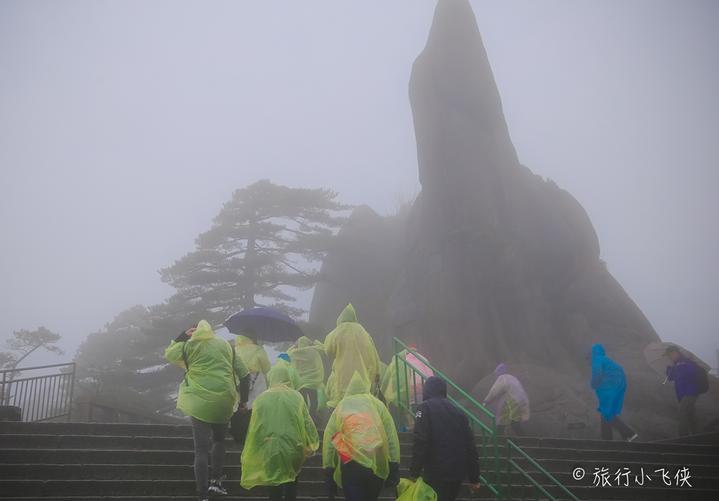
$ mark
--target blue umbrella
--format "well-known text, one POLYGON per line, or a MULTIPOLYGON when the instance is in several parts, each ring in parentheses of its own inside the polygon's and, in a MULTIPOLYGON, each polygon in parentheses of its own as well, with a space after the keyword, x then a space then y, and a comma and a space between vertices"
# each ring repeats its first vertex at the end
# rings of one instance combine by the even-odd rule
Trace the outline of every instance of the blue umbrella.
POLYGON ((242 334, 248 331, 252 331, 257 339, 272 343, 276 342, 295 341, 300 337, 304 335, 299 326, 287 315, 271 308, 261 307, 257 307, 236 313, 227 318, 224 323, 225 327, 233 334, 242 334))

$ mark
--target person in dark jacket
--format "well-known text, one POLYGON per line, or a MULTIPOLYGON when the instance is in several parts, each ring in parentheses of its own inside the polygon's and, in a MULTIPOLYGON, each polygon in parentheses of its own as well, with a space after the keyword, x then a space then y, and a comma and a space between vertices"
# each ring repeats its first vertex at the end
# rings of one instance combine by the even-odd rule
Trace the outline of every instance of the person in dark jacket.
POLYGON ((475 444, 474 436, 466 416, 448 400, 446 383, 440 378, 434 376, 428 378, 424 384, 423 395, 424 401, 419 405, 415 420, 413 453, 409 476, 415 479, 421 476, 425 482, 435 490, 439 501, 453 501, 457 498, 462 482, 467 478, 472 484, 472 490, 476 492, 480 489, 479 476, 479 460, 475 444))
POLYGON ((679 435, 684 436, 697 433, 697 428, 695 412, 695 406, 699 393, 698 382, 700 367, 692 360, 684 356, 676 346, 671 346, 666 349, 666 354, 674 364, 666 368, 667 380, 675 382, 675 390, 677 399, 679 403, 679 435))

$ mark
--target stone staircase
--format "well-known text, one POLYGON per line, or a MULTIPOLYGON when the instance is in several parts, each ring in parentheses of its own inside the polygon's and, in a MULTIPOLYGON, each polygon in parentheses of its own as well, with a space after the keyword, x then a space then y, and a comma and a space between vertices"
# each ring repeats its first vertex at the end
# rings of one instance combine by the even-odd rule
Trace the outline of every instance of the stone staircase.
MULTIPOLYGON (((193 457, 191 431, 189 426, 68 423, 30 423, 0 422, 0 500, 83 500, 87 501, 102 500, 195 500, 192 461, 193 457)), ((580 499, 643 500, 719 500, 719 450, 718 446, 608 442, 579 440, 524 438, 517 442, 527 453, 565 485, 580 499), (609 486, 593 487, 595 468, 606 469, 609 486), (676 486, 675 472, 682 467, 688 468, 690 486, 676 486), (616 471, 627 467, 631 473, 629 486, 617 486, 616 471), (667 469, 672 486, 665 486, 655 469, 667 469), (635 481, 642 467, 651 479, 638 486, 635 481), (580 467, 586 473, 581 480, 574 480, 572 471, 580 467)), ((226 463, 228 501, 267 499, 267 492, 261 488, 248 492, 240 488, 239 448, 228 440, 226 463)), ((325 499, 321 460, 317 456, 310 459, 301 474, 299 495, 302 500, 325 499)), ((513 471, 510 499, 547 499, 542 496, 536 497, 525 476, 513 471)), ((517 458, 517 462, 552 494, 563 500, 558 490, 544 483, 528 461, 517 458)), ((411 436, 401 434, 403 477, 411 454, 411 436)), ((460 498, 480 501, 495 499, 487 489, 477 495, 470 495, 466 489, 460 498)), ((490 464, 485 464, 482 472, 491 477, 495 475, 490 464)), ((394 499, 390 489, 385 489, 383 499, 394 499)), ((506 448, 501 446, 502 457, 506 456, 506 448)), ((503 462, 502 475, 506 477, 503 462)))

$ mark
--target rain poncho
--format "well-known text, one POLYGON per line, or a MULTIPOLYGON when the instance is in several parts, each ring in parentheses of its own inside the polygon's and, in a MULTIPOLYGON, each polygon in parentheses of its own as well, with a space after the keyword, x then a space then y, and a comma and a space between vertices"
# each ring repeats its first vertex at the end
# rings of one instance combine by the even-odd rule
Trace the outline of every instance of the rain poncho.
POLYGON ((241 486, 247 490, 257 486, 275 486, 295 481, 305 460, 317 451, 319 444, 318 434, 302 396, 290 387, 290 374, 285 366, 276 366, 268 374, 270 388, 264 392, 255 400, 247 436, 241 458, 242 469, 241 486))
MULTIPOLYGON (((402 399, 407 403, 408 391, 409 386, 409 402, 416 405, 422 401, 422 390, 425 379, 434 375, 434 373, 428 366, 424 358, 419 358, 405 350, 398 355, 418 370, 419 374, 408 367, 405 375, 405 363, 399 362, 399 382, 402 399)), ((397 381, 397 364, 396 357, 393 357, 383 376, 381 389, 387 403, 392 403, 398 406, 397 381)))
POLYGON ((300 387, 297 389, 309 389, 318 390, 323 386, 324 380, 324 367, 321 354, 323 347, 322 343, 312 341, 305 336, 302 336, 293 347, 288 350, 288 354, 291 359, 291 365, 295 369, 300 381, 300 387))
POLYGON ((290 362, 280 356, 276 362, 274 368, 281 367, 285 368, 288 372, 290 385, 293 390, 299 390, 301 385, 299 376, 297 372, 290 362))
POLYGON ((269 358, 263 346, 256 344, 253 340, 246 336, 242 335, 237 335, 236 340, 235 347, 237 355, 242 359, 251 374, 260 374, 267 375, 271 367, 269 358))
POLYGON ((172 342, 165 352, 165 358, 171 363, 181 367, 188 372, 180 385, 176 408, 186 415, 208 423, 228 423, 236 407, 238 400, 236 384, 249 373, 241 357, 235 356, 233 365, 233 351, 231 346, 226 340, 216 337, 209 323, 203 320, 199 322, 197 327, 191 338, 183 342, 172 342), (190 367, 186 367, 183 358, 183 346, 187 362, 190 367))
POLYGON ((599 407, 597 409, 605 420, 610 421, 616 416, 621 414, 626 386, 626 378, 623 368, 617 363, 606 356, 604 348, 601 344, 596 344, 592 346, 592 377, 590 383, 596 394, 599 401, 599 407))
POLYGON ((484 400, 487 403, 491 405, 495 414, 497 425, 504 426, 510 425, 513 422, 524 422, 529 420, 530 414, 529 399, 522 385, 518 379, 507 372, 505 364, 500 364, 495 371, 497 378, 484 400))
POLYGON ((435 491, 420 478, 415 481, 403 478, 397 487, 397 501, 437 501, 437 495, 435 491))
POLYGON ((325 430, 323 441, 323 468, 335 468, 335 482, 341 487, 341 464, 353 461, 369 469, 379 478, 387 479, 389 472, 389 462, 399 463, 400 455, 398 435, 393 421, 385 405, 370 393, 370 386, 359 373, 355 373, 346 391, 346 395, 337 406, 330 417, 325 430))
POLYGON ((365 379, 370 388, 379 383, 380 362, 378 353, 371 337, 358 321, 353 305, 349 304, 338 317, 336 328, 327 335, 324 345, 326 353, 333 361, 331 374, 327 382, 327 388, 328 406, 335 407, 342 398, 355 372, 365 379))

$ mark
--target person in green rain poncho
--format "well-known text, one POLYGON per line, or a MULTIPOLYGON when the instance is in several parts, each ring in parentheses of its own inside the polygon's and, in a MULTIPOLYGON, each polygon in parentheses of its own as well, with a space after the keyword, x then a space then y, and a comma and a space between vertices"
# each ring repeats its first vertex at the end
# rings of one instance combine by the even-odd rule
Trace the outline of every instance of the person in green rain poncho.
POLYGON ((324 343, 326 353, 332 361, 332 370, 327 382, 327 405, 334 408, 344 396, 347 388, 356 371, 371 387, 379 387, 380 365, 379 356, 372 338, 358 321, 356 313, 352 305, 348 304, 337 319, 336 328, 328 334, 324 343))
POLYGON ((370 393, 370 388, 365 378, 356 372, 347 388, 346 394, 334 410, 326 427, 323 440, 323 467, 325 471, 329 497, 334 498, 337 485, 341 487, 347 501, 370 501, 378 498, 384 485, 396 486, 399 480, 400 445, 395 425, 385 405, 370 393))
POLYGON ((256 342, 254 332, 250 331, 246 331, 245 333, 236 337, 235 344, 236 353, 243 361, 247 367, 250 373, 250 391, 252 391, 260 375, 265 378, 265 387, 268 387, 267 380, 267 374, 271 368, 271 364, 267 353, 264 347, 256 342))
POLYGON ((299 391, 308 401, 311 415, 316 416, 318 409, 318 393, 323 390, 325 372, 321 353, 325 352, 322 343, 314 342, 305 336, 302 336, 293 347, 288 350, 288 354, 291 360, 291 365, 295 369, 299 379, 299 391))
POLYGON ((269 388, 255 400, 247 436, 241 458, 242 469, 241 484, 244 489, 251 489, 258 486, 270 486, 270 500, 278 500, 295 501, 297 494, 297 477, 306 459, 319 449, 319 437, 304 400, 298 391, 291 388, 290 374, 286 366, 275 366, 268 374, 269 388))
POLYGON ((301 381, 299 375, 297 371, 292 363, 291 357, 286 353, 280 353, 275 363, 274 367, 285 367, 288 371, 289 376, 290 380, 290 387, 298 391, 299 391, 301 387, 301 381))
POLYGON ((248 370, 241 358, 237 357, 230 343, 222 338, 216 337, 209 323, 203 319, 195 327, 181 333, 165 351, 165 357, 169 362, 186 370, 185 376, 180 384, 176 408, 191 418, 195 453, 194 467, 197 489, 200 500, 208 499, 209 492, 220 494, 227 494, 221 483, 224 458, 224 439, 228 424, 238 404, 237 386, 240 386, 240 405, 245 406, 248 398, 249 386, 248 370), (208 485, 208 469, 211 437, 212 439, 211 462, 212 466, 211 479, 208 485))

